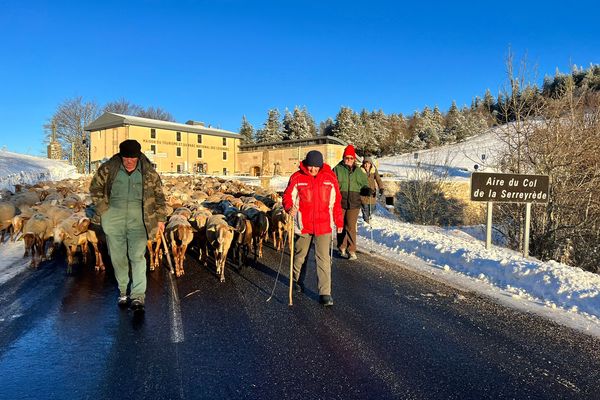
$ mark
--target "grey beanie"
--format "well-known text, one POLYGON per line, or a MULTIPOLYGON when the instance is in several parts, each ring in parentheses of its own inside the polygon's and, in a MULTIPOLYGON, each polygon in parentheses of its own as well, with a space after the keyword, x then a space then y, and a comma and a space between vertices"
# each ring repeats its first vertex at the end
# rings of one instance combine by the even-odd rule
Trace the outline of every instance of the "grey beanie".
POLYGON ((363 159, 362 164, 363 162, 363 164, 367 162, 371 163, 371 165, 373 165, 373 161, 371 157, 365 156, 363 159))

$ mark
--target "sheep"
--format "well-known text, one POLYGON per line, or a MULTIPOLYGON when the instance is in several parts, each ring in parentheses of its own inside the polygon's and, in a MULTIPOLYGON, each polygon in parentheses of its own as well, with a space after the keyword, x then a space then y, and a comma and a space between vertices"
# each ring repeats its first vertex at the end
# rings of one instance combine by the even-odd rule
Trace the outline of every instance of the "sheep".
POLYGON ((213 248, 217 274, 220 276, 221 283, 225 281, 224 273, 226 260, 233 238, 233 229, 227 222, 224 215, 218 214, 210 217, 207 222, 206 227, 207 243, 213 248))
POLYGON ((0 201, 0 229, 2 233, 0 239, 0 243, 4 242, 5 234, 8 232, 12 238, 13 233, 12 232, 12 221, 16 213, 16 208, 14 204, 10 202, 6 201, 0 201))
POLYGON ((83 263, 87 264, 87 248, 88 238, 87 231, 90 223, 90 219, 80 214, 73 214, 55 227, 53 233, 55 247, 56 247, 63 243, 67 252, 67 265, 68 263, 67 273, 71 274, 74 261, 74 254, 76 251, 78 246, 81 246, 83 258, 83 263))
POLYGON ((192 228, 186 217, 182 214, 176 214, 171 216, 165 229, 167 238, 166 239, 170 245, 175 263, 175 272, 177 278, 184 274, 184 269, 183 265, 184 263, 186 250, 193 237, 192 228))
POLYGON ((268 239, 269 231, 269 221, 266 213, 257 208, 250 207, 246 206, 243 212, 247 215, 252 225, 252 230, 254 249, 254 257, 256 262, 257 257, 262 259, 263 252, 262 254, 263 242, 268 239))
POLYGON ((269 215, 271 222, 270 224, 274 246, 277 251, 282 251, 283 249, 284 233, 289 231, 290 220, 281 203, 279 203, 274 206, 269 215))
POLYGON ((247 262, 248 254, 253 242, 253 228, 252 224, 248 218, 244 213, 238 211, 238 212, 227 215, 227 220, 230 226, 232 226, 234 230, 234 236, 233 240, 234 248, 233 250, 234 254, 234 259, 240 270, 247 262))
POLYGON ((24 257, 26 257, 30 254, 32 258, 30 265, 34 268, 38 267, 40 261, 43 261, 46 257, 46 243, 49 238, 52 237, 52 228, 50 219, 42 213, 36 213, 29 219, 28 219, 23 228, 23 237, 25 248, 24 257))

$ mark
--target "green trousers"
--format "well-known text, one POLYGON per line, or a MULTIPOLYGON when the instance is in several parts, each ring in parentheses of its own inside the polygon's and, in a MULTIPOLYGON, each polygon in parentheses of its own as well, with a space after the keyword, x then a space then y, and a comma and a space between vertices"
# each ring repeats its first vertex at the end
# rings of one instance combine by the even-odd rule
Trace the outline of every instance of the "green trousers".
POLYGON ((109 209, 101 216, 102 226, 107 238, 109 253, 114 270, 119 289, 121 295, 125 295, 130 282, 130 272, 131 276, 130 298, 144 300, 146 289, 146 263, 145 256, 147 241, 147 232, 143 221, 142 202, 142 178, 140 172, 136 171, 129 176, 121 167, 112 186, 109 209))

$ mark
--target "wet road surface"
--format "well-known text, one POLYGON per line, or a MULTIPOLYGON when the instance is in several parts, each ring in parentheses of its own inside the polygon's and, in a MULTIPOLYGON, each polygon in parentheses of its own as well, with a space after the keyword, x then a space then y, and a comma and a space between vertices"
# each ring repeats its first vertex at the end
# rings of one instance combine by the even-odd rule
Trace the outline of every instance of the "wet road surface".
POLYGON ((319 305, 313 262, 309 264, 305 294, 294 294, 294 307, 287 307, 287 271, 290 259, 285 255, 275 297, 267 303, 282 255, 266 248, 264 259, 239 273, 228 267, 225 283, 219 283, 212 270, 188 256, 185 276, 176 280, 163 269, 149 273, 145 315, 142 319, 116 306, 116 286, 110 269, 105 273, 96 273, 89 267, 76 268, 74 275, 66 275, 64 262, 45 263, 36 271, 27 271, 2 286, 0 294, 0 399, 184 399, 231 398, 352 399, 356 398, 457 399, 509 398, 532 399, 600 398, 596 388, 600 375, 600 341, 542 318, 499 306, 475 294, 462 292, 366 254, 359 254, 358 263, 335 258, 333 268, 333 307, 327 310, 319 305))

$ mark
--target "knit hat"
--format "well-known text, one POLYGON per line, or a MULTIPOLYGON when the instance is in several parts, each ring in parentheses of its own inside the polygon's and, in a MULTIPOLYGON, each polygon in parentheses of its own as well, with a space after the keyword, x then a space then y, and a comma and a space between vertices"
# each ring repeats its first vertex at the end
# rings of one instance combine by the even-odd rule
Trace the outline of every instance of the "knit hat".
POLYGON ((128 139, 120 143, 119 147, 120 151, 119 153, 121 157, 132 158, 139 158, 141 154, 141 147, 140 143, 135 140, 128 139))
POLYGON ((356 154, 354 146, 350 144, 345 149, 343 153, 343 157, 350 156, 356 158, 356 154))
POLYGON ((324 163, 322 153, 316 150, 312 150, 307 153, 304 161, 303 162, 305 166, 307 166, 322 167, 324 163))
POLYGON ((362 161, 363 165, 368 162, 369 163, 372 165, 373 165, 373 162, 371 157, 365 156, 362 161))

